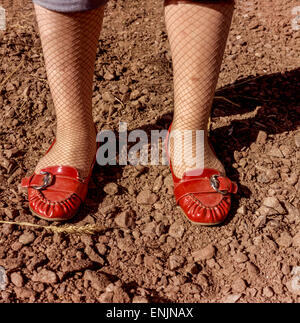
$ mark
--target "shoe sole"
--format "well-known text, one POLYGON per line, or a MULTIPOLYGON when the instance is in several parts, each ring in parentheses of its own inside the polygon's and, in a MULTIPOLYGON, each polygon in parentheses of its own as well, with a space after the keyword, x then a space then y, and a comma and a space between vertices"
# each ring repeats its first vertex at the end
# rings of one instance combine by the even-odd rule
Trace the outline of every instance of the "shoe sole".
POLYGON ((33 215, 39 218, 50 222, 54 222, 56 221, 60 222, 67 221, 73 218, 74 216, 74 215, 71 217, 66 219, 56 218, 51 218, 45 217, 40 215, 35 212, 29 207, 30 210, 33 215))
POLYGON ((188 221, 194 225, 201 226, 213 226, 218 225, 224 222, 225 220, 225 219, 222 221, 214 223, 206 223, 198 222, 190 220, 186 214, 185 213, 179 205, 178 207, 182 213, 188 220, 188 221))

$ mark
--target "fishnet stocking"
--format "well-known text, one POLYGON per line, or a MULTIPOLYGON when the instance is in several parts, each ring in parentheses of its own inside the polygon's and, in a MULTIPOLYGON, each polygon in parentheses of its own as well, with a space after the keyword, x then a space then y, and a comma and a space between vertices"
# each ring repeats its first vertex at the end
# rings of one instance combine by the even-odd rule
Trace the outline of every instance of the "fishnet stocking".
POLYGON ((195 143, 195 130, 204 130, 204 167, 216 169, 225 174, 224 168, 209 146, 207 135, 207 126, 219 73, 233 13, 234 1, 180 1, 173 0, 165 2, 165 19, 172 55, 174 79, 174 117, 171 130, 192 130, 194 140, 184 140, 183 145, 191 153, 183 159, 183 147, 170 145, 170 154, 175 175, 180 178, 186 170, 195 168, 195 162, 193 158, 196 150, 195 143))
POLYGON ((92 87, 95 59, 103 17, 104 7, 88 11, 72 13, 60 13, 48 10, 35 4, 36 14, 43 50, 48 80, 55 108, 57 120, 56 142, 48 154, 41 159, 36 167, 36 173, 46 166, 65 165, 72 166, 77 168, 82 179, 87 176, 96 151, 96 133, 92 115, 92 87))

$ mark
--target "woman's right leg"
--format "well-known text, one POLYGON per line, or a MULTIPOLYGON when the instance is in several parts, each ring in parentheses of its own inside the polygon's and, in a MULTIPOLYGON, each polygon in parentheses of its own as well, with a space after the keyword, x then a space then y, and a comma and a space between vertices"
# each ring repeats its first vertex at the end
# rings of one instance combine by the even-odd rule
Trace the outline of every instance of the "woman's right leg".
POLYGON ((28 196, 29 206, 33 214, 46 220, 68 220, 74 216, 85 198, 96 152, 96 132, 92 116, 92 98, 94 66, 104 11, 104 0, 36 0, 35 8, 40 34, 48 79, 56 113, 57 121, 56 141, 49 151, 38 163, 34 174, 22 180, 22 186, 28 188, 28 196), (73 12, 72 9, 80 9, 85 11, 73 12), (85 4, 92 4, 88 9, 85 4), (70 5, 76 4, 76 8, 70 5))

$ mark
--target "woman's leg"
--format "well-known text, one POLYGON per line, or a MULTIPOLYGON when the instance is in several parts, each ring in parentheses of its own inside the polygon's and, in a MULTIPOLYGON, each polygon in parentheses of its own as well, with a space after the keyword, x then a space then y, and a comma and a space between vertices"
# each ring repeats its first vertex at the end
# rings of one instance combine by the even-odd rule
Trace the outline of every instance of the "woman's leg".
MULTIPOLYGON (((165 20, 172 54, 174 78, 174 117, 172 126, 172 130, 193 130, 193 134, 197 130, 205 130, 204 151, 204 167, 218 169, 221 173, 225 173, 224 169, 220 161, 216 157, 209 146, 207 136, 207 127, 216 86, 230 26, 234 5, 234 1, 180 1, 173 0, 165 2, 165 20)), ((184 161, 183 155, 184 147, 172 148, 170 152, 174 172, 177 177, 181 178, 184 172, 189 168, 196 168, 191 159, 196 150, 195 141, 190 142, 185 140, 183 145, 191 151, 190 158, 185 158, 186 163, 179 161, 184 161)))
POLYGON ((92 10, 77 12, 66 13, 49 10, 35 3, 35 8, 49 84, 56 112, 57 122, 56 142, 51 151, 38 162, 36 169, 36 174, 43 168, 48 166, 65 165, 77 168, 82 179, 88 175, 96 150, 96 135, 92 115, 92 87, 95 60, 99 37, 103 19, 104 5, 92 10))

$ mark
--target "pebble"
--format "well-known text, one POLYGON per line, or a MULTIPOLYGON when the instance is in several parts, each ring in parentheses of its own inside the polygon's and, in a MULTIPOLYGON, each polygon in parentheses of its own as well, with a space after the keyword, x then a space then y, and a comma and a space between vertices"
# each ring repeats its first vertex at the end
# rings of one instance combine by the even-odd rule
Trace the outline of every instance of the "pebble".
POLYGON ((29 244, 35 240, 35 236, 33 232, 26 232, 22 234, 19 238, 19 242, 23 244, 24 245, 25 245, 29 244))
POLYGON ((300 230, 293 238, 292 240, 293 246, 300 248, 300 230))
POLYGON ((183 226, 179 224, 175 223, 171 225, 169 229, 169 235, 174 238, 177 239, 181 239, 183 236, 185 230, 183 226))
POLYGON ((4 267, 0 266, 0 291, 4 291, 6 288, 7 282, 7 278, 6 271, 4 267))
POLYGON ((115 99, 113 95, 109 92, 104 92, 102 95, 102 99, 107 102, 114 102, 115 99))
POLYGON ((237 278, 233 283, 232 285, 232 289, 234 292, 238 292, 239 293, 244 292, 247 286, 246 285, 245 281, 241 278, 237 278))
POLYGON ((58 279, 56 273, 52 271, 46 269, 42 269, 40 272, 36 273, 33 274, 32 279, 34 281, 43 283, 52 284, 57 283, 58 279))
POLYGON ((236 262, 239 263, 243 263, 247 261, 248 259, 247 255, 244 254, 240 252, 238 252, 238 253, 233 256, 235 257, 233 257, 236 262))
POLYGON ((134 296, 132 300, 132 303, 149 303, 148 299, 146 297, 142 296, 134 296))
POLYGON ((84 250, 85 252, 85 253, 92 262, 95 262, 99 264, 99 265, 103 265, 104 263, 104 262, 103 258, 98 255, 94 250, 92 247, 87 245, 84 250))
POLYGON ((123 94, 127 93, 129 89, 129 87, 127 85, 123 84, 121 84, 119 88, 119 91, 123 94))
POLYGON ((214 257, 216 251, 214 246, 210 244, 203 248, 203 249, 192 252, 192 255, 195 261, 208 260, 214 257))
POLYGON ((133 212, 129 210, 127 210, 117 215, 115 219, 115 223, 120 227, 127 228, 132 226, 134 221, 133 220, 133 212))
POLYGON ((272 197, 266 197, 263 201, 262 205, 261 206, 257 211, 258 214, 263 215, 272 215, 285 214, 285 210, 284 209, 281 205, 279 201, 275 196, 270 196, 272 197))
POLYGON ((237 294, 232 294, 228 295, 224 298, 223 298, 222 302, 225 303, 235 303, 239 300, 242 295, 241 293, 237 294))
POLYGON ((104 293, 100 295, 99 300, 100 303, 111 303, 112 301, 113 296, 113 292, 104 292, 104 293))
POLYGON ((139 90, 135 90, 131 92, 130 97, 131 102, 132 100, 136 100, 141 94, 139 90))
POLYGON ((114 79, 115 77, 116 76, 112 73, 108 71, 104 74, 104 79, 110 81, 114 79))
POLYGON ((274 292, 272 288, 270 287, 267 287, 263 288, 263 296, 268 297, 266 298, 270 298, 274 296, 274 292))
POLYGON ((261 131, 261 129, 258 133, 256 141, 257 144, 265 144, 267 137, 267 133, 265 131, 261 131))
POLYGON ((12 273, 10 277, 11 281, 14 285, 18 287, 22 287, 24 284, 24 280, 22 275, 20 274, 22 273, 15 272, 13 273, 12 273))
POLYGON ((268 155, 272 157, 284 158, 282 157, 284 157, 280 149, 276 147, 272 147, 267 154, 268 155))
POLYGON ((255 227, 257 228, 261 228, 265 226, 266 224, 267 219, 266 215, 261 215, 256 218, 258 219, 255 219, 254 224, 255 227))
POLYGON ((282 266, 281 270, 284 275, 286 275, 290 274, 291 271, 290 266, 284 263, 282 266))
POLYGON ((244 215, 248 214, 247 213, 247 209, 245 205, 243 205, 237 209, 237 213, 244 215))
POLYGON ((84 273, 83 278, 85 281, 89 281, 91 285, 91 287, 98 291, 104 291, 106 288, 111 282, 105 274, 95 272, 95 271, 90 270, 86 270, 84 273))
POLYGON ((158 198, 156 194, 152 193, 149 189, 147 189, 140 192, 137 197, 137 203, 140 204, 151 205, 155 203, 156 202, 158 198))
POLYGON ((287 248, 291 246, 293 242, 293 240, 289 233, 287 232, 282 232, 280 236, 276 241, 279 246, 287 248))
POLYGON ((147 235, 148 234, 156 233, 155 232, 156 227, 156 223, 154 220, 153 222, 147 223, 146 224, 142 232, 142 233, 147 235))
POLYGON ((163 183, 163 179, 162 175, 161 175, 157 177, 154 182, 153 186, 153 190, 154 192, 158 192, 161 188, 163 183))
POLYGON ((118 193, 118 185, 114 183, 109 183, 105 185, 103 189, 105 193, 107 193, 109 195, 114 195, 118 193))
POLYGON ((246 265, 249 276, 255 276, 259 274, 259 269, 252 263, 251 262, 247 262, 247 265, 246 265))
POLYGON ((297 148, 300 148, 300 132, 299 132, 295 134, 294 138, 295 144, 297 148))
POLYGON ((292 279, 289 280, 286 285, 289 291, 294 294, 300 296, 300 266, 295 266, 292 271, 291 274, 293 275, 292 279))
POLYGON ((178 255, 171 255, 169 259, 169 264, 170 270, 173 270, 178 268, 182 266, 185 260, 186 259, 182 256, 178 255))

